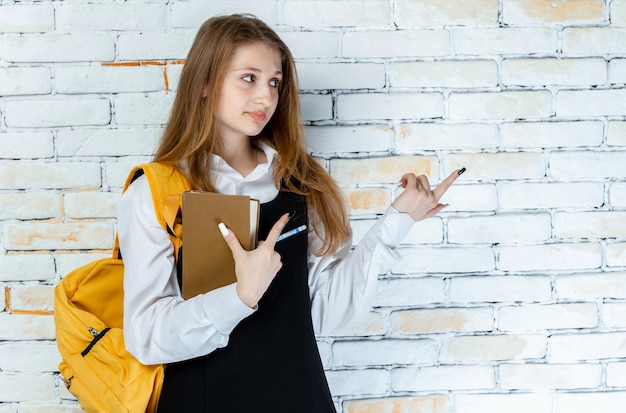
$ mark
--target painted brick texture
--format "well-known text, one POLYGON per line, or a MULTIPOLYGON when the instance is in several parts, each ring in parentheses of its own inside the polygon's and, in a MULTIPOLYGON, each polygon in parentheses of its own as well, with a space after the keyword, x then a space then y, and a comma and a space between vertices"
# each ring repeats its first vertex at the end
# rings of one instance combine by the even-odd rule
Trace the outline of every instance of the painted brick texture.
POLYGON ((339 413, 623 413, 626 402, 626 159, 626 0, 295 0, 209 1, 156 0, 77 2, 0 0, 0 286, 0 413, 77 413, 82 411, 60 381, 54 335, 52 289, 69 270, 107 255, 113 244, 120 191, 130 167, 151 158, 171 107, 186 54, 198 26, 211 15, 235 12, 254 13, 276 29, 290 47, 297 61, 308 149, 340 184, 350 205, 356 243, 399 192, 398 179, 406 171, 427 175, 433 186, 457 167, 469 168, 441 200, 449 205, 437 216, 416 224, 397 249, 401 257, 389 273, 380 275, 372 313, 334 337, 319 337, 319 348, 339 413))

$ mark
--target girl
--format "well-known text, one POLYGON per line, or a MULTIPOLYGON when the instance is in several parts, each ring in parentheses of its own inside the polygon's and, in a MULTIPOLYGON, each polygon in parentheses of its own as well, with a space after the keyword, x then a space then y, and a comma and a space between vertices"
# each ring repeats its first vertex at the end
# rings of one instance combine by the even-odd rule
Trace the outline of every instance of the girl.
POLYGON ((405 189, 351 253, 351 235, 346 210, 339 188, 321 166, 306 152, 299 110, 296 70, 291 53, 275 32, 258 19, 244 14, 212 18, 202 25, 186 59, 169 122, 154 160, 178 167, 195 189, 231 194, 245 194, 262 201, 259 238, 266 240, 254 251, 245 251, 227 228, 220 226, 235 259, 237 283, 185 300, 181 298, 179 278, 169 237, 156 220, 150 189, 144 176, 136 180, 123 195, 119 210, 119 239, 125 262, 124 334, 128 350, 144 364, 167 364, 158 412, 307 412, 326 413, 335 411, 316 344, 315 334, 328 334, 342 327, 367 306, 377 274, 386 272, 396 259, 393 250, 415 221, 434 215, 444 207, 438 200, 459 175, 457 170, 432 191, 426 177, 406 173, 400 180, 405 189), (309 231, 276 242, 282 231, 307 224, 309 231))

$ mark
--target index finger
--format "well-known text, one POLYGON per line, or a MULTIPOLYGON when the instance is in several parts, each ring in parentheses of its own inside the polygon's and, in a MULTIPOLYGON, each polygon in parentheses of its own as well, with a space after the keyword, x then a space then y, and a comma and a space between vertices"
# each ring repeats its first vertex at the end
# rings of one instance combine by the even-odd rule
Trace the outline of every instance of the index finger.
POLYGON ((413 173, 407 173, 402 176, 400 181, 401 185, 403 188, 410 187, 416 187, 417 179, 416 175, 413 173))
POLYGON ((436 200, 438 201, 448 189, 458 178, 461 174, 465 172, 466 168, 462 168, 454 171, 437 186, 432 192, 436 200))
POLYGON ((282 232, 287 223, 289 219, 289 214, 285 213, 273 226, 268 235, 266 239, 260 247, 274 249, 276 243, 278 238, 282 232))

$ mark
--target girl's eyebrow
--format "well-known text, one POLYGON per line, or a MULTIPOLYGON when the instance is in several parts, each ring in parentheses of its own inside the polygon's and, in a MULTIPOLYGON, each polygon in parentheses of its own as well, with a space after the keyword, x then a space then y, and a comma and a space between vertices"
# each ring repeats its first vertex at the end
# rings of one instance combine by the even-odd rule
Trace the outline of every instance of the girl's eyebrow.
MULTIPOLYGON (((262 70, 258 68, 250 67, 243 67, 245 68, 241 68, 233 69, 233 71, 251 71, 257 73, 262 73, 262 70)), ((274 74, 275 75, 282 75, 283 72, 281 70, 277 70, 274 74)))

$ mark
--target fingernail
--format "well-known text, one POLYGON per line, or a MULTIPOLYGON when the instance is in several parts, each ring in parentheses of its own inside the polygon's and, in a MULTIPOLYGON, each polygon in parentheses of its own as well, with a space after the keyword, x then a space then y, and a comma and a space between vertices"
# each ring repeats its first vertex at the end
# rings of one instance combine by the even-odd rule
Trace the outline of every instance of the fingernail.
POLYGON ((458 174, 459 176, 463 174, 466 170, 466 168, 464 167, 458 171, 458 174))
POLYGON ((223 236, 224 237, 228 236, 229 232, 224 223, 220 222, 218 225, 218 227, 220 231, 223 236))

